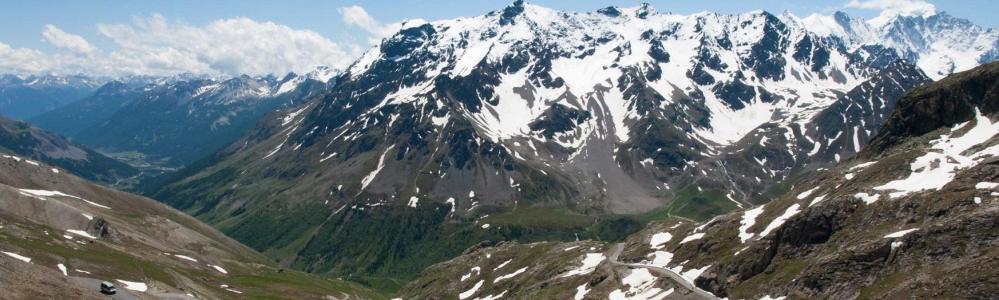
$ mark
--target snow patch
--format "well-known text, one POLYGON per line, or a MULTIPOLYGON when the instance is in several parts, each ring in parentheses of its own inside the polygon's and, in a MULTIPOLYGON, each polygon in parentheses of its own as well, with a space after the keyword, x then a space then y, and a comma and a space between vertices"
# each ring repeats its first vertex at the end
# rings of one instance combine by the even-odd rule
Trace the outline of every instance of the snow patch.
POLYGON ((509 274, 497 277, 494 281, 494 283, 497 283, 503 280, 512 278, 524 272, 528 269, 528 267, 524 267, 522 268, 517 270, 509 274))
POLYGON ((975 185, 976 190, 977 189, 994 189, 998 187, 999 187, 999 183, 991 182, 980 182, 975 185))
POLYGON ((480 273, 481 268, 477 266, 472 268, 471 268, 469 272, 461 277, 460 281, 464 281, 473 276, 473 273, 477 274, 476 275, 480 273))
POLYGON ((484 281, 480 280, 473 287, 466 291, 459 294, 459 299, 466 299, 470 297, 476 293, 482 285, 484 281))
POLYGON ((45 201, 44 197, 48 197, 59 196, 73 198, 83 201, 91 205, 107 209, 111 208, 100 204, 89 201, 77 196, 67 194, 62 192, 56 191, 44 190, 22 189, 17 190, 23 195, 38 198, 45 201))
POLYGON ((665 243, 669 242, 672 238, 672 234, 665 232, 657 233, 652 236, 650 240, 651 247, 654 249, 661 249, 665 243))
POLYGON ((885 235, 884 238, 900 238, 914 231, 919 230, 919 228, 911 228, 913 229, 908 229, 899 231, 885 235))
POLYGON ((784 213, 773 220, 760 234, 761 237, 765 237, 772 231, 778 228, 784 224, 787 220, 795 215, 800 212, 800 205, 796 203, 786 209, 784 213))
POLYGON ((123 287, 130 290, 141 292, 145 292, 148 288, 146 284, 142 282, 137 282, 127 281, 119 279, 115 280, 124 285, 123 286, 123 287))
POLYGON ((499 265, 495 268, 493 269, 496 270, 500 269, 504 267, 511 262, 512 262, 512 259, 508 259, 510 260, 505 261, 499 265))
POLYGON ((588 294, 589 290, 587 285, 589 284, 585 283, 577 287, 576 292, 574 296, 574 300, 581 300, 588 294))
POLYGON ((658 279, 646 268, 631 269, 630 273, 621 280, 624 285, 628 286, 628 290, 618 289, 611 292, 608 296, 609 299, 617 300, 636 299, 663 299, 672 293, 675 289, 664 290, 654 286, 658 279))
POLYGON ((384 167, 386 155, 396 146, 392 145, 385 150, 379 158, 377 167, 370 173, 363 178, 361 182, 362 183, 361 188, 361 192, 365 189, 378 174, 382 169, 384 167))
POLYGON ((80 230, 68 229, 67 232, 70 233, 87 238, 96 240, 98 238, 90 234, 85 231, 80 230))
POLYGON ((2 253, 3 253, 8 256, 26 263, 30 263, 32 259, 28 257, 20 255, 16 253, 3 251, 2 253))
POLYGON ((681 273, 680 275, 685 279, 691 284, 693 285, 695 279, 699 277, 706 270, 712 266, 708 265, 698 269, 697 268, 693 268, 687 271, 681 273))
POLYGON ((910 165, 911 172, 908 177, 889 182, 874 188, 878 190, 895 191, 890 194, 890 198, 898 198, 916 192, 927 190, 938 190, 953 180, 958 171, 975 166, 987 157, 999 155, 999 145, 994 145, 969 154, 963 154, 968 150, 987 141, 999 133, 999 122, 993 122, 976 108, 975 112, 974 125, 968 125, 968 122, 954 126, 949 132, 930 142, 931 147, 926 154, 915 159, 910 165), (954 132, 971 126, 964 134, 958 137, 953 137, 954 132))
POLYGON ((561 276, 562 277, 568 277, 578 275, 583 275, 588 274, 594 271, 598 265, 607 258, 601 253, 586 253, 581 266, 576 269, 572 270, 561 276))
POLYGON ((796 196, 797 199, 802 200, 806 198, 819 188, 820 187, 816 187, 809 190, 805 191, 801 193, 796 196))
POLYGON ((505 289, 504 291, 497 295, 490 295, 482 297, 478 297, 473 300, 497 300, 503 298, 507 292, 505 289))
POLYGON ((764 205, 759 207, 745 211, 740 222, 739 232, 739 237, 742 243, 744 243, 751 238, 756 234, 748 232, 748 231, 755 223, 757 217, 764 212, 764 205))
POLYGON ((228 274, 227 270, 217 265, 209 265, 207 266, 211 267, 217 271, 223 274, 228 274))
POLYGON ((696 233, 686 237, 680 241, 680 244, 684 244, 691 241, 700 239, 704 237, 705 233, 696 233))
POLYGON ((875 202, 880 199, 880 195, 876 194, 862 193, 858 193, 854 195, 854 196, 869 205, 875 202))
POLYGON ((178 254, 174 254, 174 256, 181 259, 186 260, 193 262, 198 262, 197 260, 191 257, 183 255, 178 254))

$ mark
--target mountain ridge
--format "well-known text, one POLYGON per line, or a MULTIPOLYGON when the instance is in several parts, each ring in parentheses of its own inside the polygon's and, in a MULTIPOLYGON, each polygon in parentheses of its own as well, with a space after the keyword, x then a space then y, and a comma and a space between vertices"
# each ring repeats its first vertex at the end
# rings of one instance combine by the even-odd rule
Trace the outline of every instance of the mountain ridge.
POLYGON ((10 120, 0 116, 0 152, 3 152, 5 157, 19 161, 23 160, 27 163, 37 164, 36 160, 64 169, 86 179, 110 185, 123 184, 139 174, 138 170, 127 164, 105 156, 88 148, 75 144, 60 136, 40 129, 24 122, 10 120))
POLYGON ((250 77, 246 75, 227 78, 214 78, 186 75, 163 78, 125 78, 108 83, 91 96, 33 119, 39 126, 65 134, 80 143, 124 157, 140 156, 134 164, 151 164, 170 169, 179 167, 203 157, 234 141, 254 124, 259 117, 274 109, 295 105, 334 84, 331 80, 337 70, 326 67, 317 67, 314 71, 301 75, 290 73, 282 78, 271 76, 250 77))
POLYGON ((999 101, 995 79, 999 74, 999 63, 991 63, 909 91, 870 145, 856 157, 810 175, 770 203, 698 222, 677 218, 659 220, 617 244, 586 241, 555 243, 502 243, 472 248, 457 258, 431 266, 397 295, 404 298, 486 297, 599 299, 621 297, 668 299, 704 298, 759 299, 805 298, 986 298, 996 290, 989 262, 999 255, 990 245, 996 240, 997 166, 999 154, 996 105, 999 101), (922 177, 922 184, 900 192, 893 183, 922 177), (920 118, 940 118, 940 122, 919 123, 920 118), (957 113, 936 114, 940 107, 957 113), (963 162, 952 169, 953 160, 963 162))

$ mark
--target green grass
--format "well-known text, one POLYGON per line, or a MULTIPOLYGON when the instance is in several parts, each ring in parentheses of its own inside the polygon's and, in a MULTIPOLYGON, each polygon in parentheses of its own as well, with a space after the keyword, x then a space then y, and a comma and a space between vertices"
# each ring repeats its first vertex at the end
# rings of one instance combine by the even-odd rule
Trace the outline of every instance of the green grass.
POLYGON ((750 201, 756 204, 765 204, 780 197, 788 192, 798 183, 813 172, 806 172, 804 173, 794 173, 789 175, 786 180, 783 180, 776 184, 772 185, 765 190, 759 196, 755 197, 750 201))
POLYGON ((351 276, 347 278, 347 280, 358 283, 381 294, 390 295, 398 292, 409 282, 398 278, 371 276, 351 276))
POLYGON ((699 191, 694 187, 688 186, 678 190, 672 202, 664 208, 644 215, 642 219, 648 219, 653 218, 660 219, 664 219, 670 216, 680 217, 700 221, 705 221, 717 215, 719 215, 739 209, 734 202, 726 198, 722 192, 714 190, 707 190, 699 191))
POLYGON ((871 299, 875 297, 883 296, 894 288, 897 288, 903 281, 909 277, 909 274, 905 272, 897 272, 889 274, 890 275, 880 277, 878 280, 871 284, 862 288, 858 298, 863 299, 871 299))
POLYGON ((736 299, 747 298, 758 294, 762 289, 771 285, 771 283, 785 283, 789 282, 807 266, 807 262, 801 259, 793 259, 772 263, 769 269, 741 283, 732 290, 731 297, 736 299))
POLYGON ((589 216, 572 213, 565 209, 540 208, 526 208, 522 207, 513 210, 491 215, 480 221, 480 223, 488 223, 494 225, 516 225, 536 227, 580 228, 587 227, 595 222, 594 218, 589 216))
POLYGON ((365 299, 387 299, 386 295, 367 289, 359 284, 346 281, 319 277, 315 275, 308 275, 297 271, 285 270, 281 272, 272 271, 249 275, 233 275, 228 278, 234 286, 239 287, 248 297, 256 299, 283 299, 313 296, 319 294, 339 296, 341 292, 362 296, 365 299), (300 291, 307 291, 304 295, 300 291))
MULTIPOLYGON (((217 274, 201 269, 169 266, 150 261, 103 245, 104 241, 79 245, 54 237, 59 232, 45 226, 18 225, 39 239, 25 239, 12 236, 0 232, 0 244, 8 245, 21 249, 17 251, 32 257, 34 263, 53 266, 57 263, 67 263, 71 269, 82 268, 91 272, 90 277, 106 279, 119 279, 141 281, 156 281, 171 285, 176 285, 175 275, 180 275, 184 277, 206 279, 225 282, 243 292, 243 296, 254 299, 286 299, 291 298, 308 299, 331 295, 340 296, 345 293, 369 299, 384 299, 402 284, 386 282, 380 285, 387 287, 384 291, 375 291, 353 282, 307 274, 291 270, 280 270, 269 267, 258 269, 249 274, 236 272, 228 276, 221 277, 217 274), (46 229, 51 235, 44 235, 46 229), (66 245, 78 246, 76 249, 66 245)), ((216 286, 209 284, 212 289, 216 286)))
MULTIPOLYGON (((174 284, 172 277, 164 270, 163 266, 156 265, 131 255, 116 250, 103 245, 99 242, 92 243, 85 245, 79 245, 78 249, 70 248, 51 238, 41 239, 23 239, 4 235, 0 235, 1 242, 21 248, 32 250, 27 255, 45 254, 60 257, 65 260, 73 259, 83 261, 87 263, 102 266, 109 270, 114 270, 113 274, 101 274, 101 270, 90 270, 96 275, 113 276, 117 278, 137 280, 144 278, 148 278, 169 284, 174 284)), ((49 229, 50 234, 54 234, 60 232, 49 229)), ((45 237, 50 236, 38 235, 45 237)))
POLYGON ((638 215, 635 215, 634 218, 644 223, 660 220, 667 220, 676 216, 670 214, 670 206, 665 206, 667 207, 662 207, 655 210, 638 215))

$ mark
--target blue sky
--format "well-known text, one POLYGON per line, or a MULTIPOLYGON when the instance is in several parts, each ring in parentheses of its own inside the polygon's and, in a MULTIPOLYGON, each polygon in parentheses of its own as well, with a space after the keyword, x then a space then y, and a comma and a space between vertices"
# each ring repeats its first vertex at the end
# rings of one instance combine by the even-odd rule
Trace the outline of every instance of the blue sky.
MULTIPOLYGON (((370 45, 372 30, 356 23, 346 23, 344 7, 360 6, 370 17, 371 26, 383 26, 405 19, 415 18, 432 20, 479 15, 504 7, 513 1, 425 0, 373 1, 276 1, 272 0, 216 1, 177 0, 173 1, 66 1, 36 0, 7 3, 5 9, 0 11, 0 51, 5 47, 23 52, 5 55, 0 52, 0 59, 53 56, 68 49, 79 50, 79 43, 89 44, 88 59, 108 59, 114 53, 106 53, 145 35, 140 24, 152 25, 151 19, 162 21, 166 26, 164 34, 179 27, 190 29, 189 34, 198 35, 196 28, 207 27, 214 21, 244 17, 253 23, 228 24, 237 29, 256 24, 262 30, 274 29, 272 25, 293 30, 284 33, 272 32, 275 37, 306 31, 315 33, 341 49, 324 53, 320 59, 308 55, 308 44, 319 48, 328 46, 325 41, 316 41, 314 36, 303 35, 299 41, 306 44, 297 59, 315 59, 332 62, 337 55, 351 56, 370 45), (116 34, 108 34, 109 27, 118 29, 116 34), (68 40, 69 44, 53 42, 54 39, 68 40), (128 33, 128 26, 135 32, 128 33)), ((629 1, 610 0, 600 1, 535 0, 530 3, 566 11, 590 11, 607 6, 634 6, 647 1, 658 10, 684 14, 705 11, 725 13, 740 13, 761 8, 776 13, 789 10, 800 16, 844 10, 853 15, 872 19, 880 13, 880 8, 864 9, 847 7, 848 1, 864 2, 876 6, 907 5, 926 2, 922 0, 892 0, 742 1, 667 0, 629 1)), ((999 8, 999 0, 966 0, 930 1, 937 9, 969 20, 986 27, 995 27, 999 22, 993 15, 999 8)), ((77 71, 95 67, 80 59, 74 67, 51 67, 77 71)), ((230 62, 213 61, 200 69, 214 69, 221 65, 238 64, 238 59, 230 62)), ((151 73, 153 68, 148 62, 135 63, 151 73)), ((0 61, 0 73, 15 63, 0 61)), ((257 66, 240 71, 265 70, 274 66, 257 66)), ((183 60, 159 52, 162 60, 183 60)), ((182 50, 197 52, 206 47, 182 50)), ((253 53, 247 52, 247 59, 252 59, 253 53)), ((145 51, 138 48, 133 52, 145 51)), ((60 56, 67 59, 76 57, 60 56)))

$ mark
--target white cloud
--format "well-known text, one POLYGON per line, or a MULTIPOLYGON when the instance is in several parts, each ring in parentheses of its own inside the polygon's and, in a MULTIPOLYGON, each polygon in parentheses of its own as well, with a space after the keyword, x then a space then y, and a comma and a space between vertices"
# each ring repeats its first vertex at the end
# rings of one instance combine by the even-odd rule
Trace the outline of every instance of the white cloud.
POLYGON ((355 26, 360 28, 369 34, 373 38, 379 39, 388 36, 396 30, 392 26, 383 24, 369 15, 363 7, 356 5, 338 8, 340 14, 344 23, 351 26, 355 26))
MULTIPOLYGON (((63 74, 82 73, 94 75, 169 75, 186 72, 211 75, 268 74, 282 75, 288 72, 304 73, 319 65, 344 68, 369 47, 352 43, 338 44, 311 30, 294 29, 284 25, 242 17, 217 20, 200 26, 169 19, 157 14, 147 17, 135 17, 130 23, 110 24, 97 24, 97 34, 111 42, 105 44, 95 45, 83 37, 50 24, 44 26, 41 35, 43 41, 53 46, 52 50, 41 51, 37 49, 17 48, 0 42, 0 73, 58 73, 63 74)), ((361 29, 367 36, 367 43, 375 44, 405 27, 427 23, 421 19, 390 23, 384 23, 371 16, 363 7, 354 5, 337 9, 346 25, 361 29)))
POLYGON ((98 48, 80 36, 68 33, 52 25, 46 25, 42 33, 43 40, 57 48, 51 52, 43 52, 35 49, 14 48, 0 42, 0 72, 31 73, 84 73, 98 75, 169 75, 184 72, 233 75, 244 74, 283 74, 290 71, 300 73, 307 72, 317 65, 345 67, 361 52, 357 46, 337 44, 310 30, 299 30, 271 22, 261 22, 246 18, 221 19, 202 26, 197 26, 169 20, 159 15, 146 18, 134 18, 131 24, 98 24, 98 33, 112 41, 106 52, 98 48))
POLYGON ((876 25, 883 24, 895 16, 928 16, 936 14, 936 6, 923 0, 850 0, 845 6, 849 8, 870 9, 874 9, 881 10, 880 15, 870 21, 876 25))
POLYGON ((22 48, 13 48, 6 44, 0 42, 0 70, 18 73, 38 73, 47 71, 52 68, 50 64, 52 60, 45 54, 37 50, 22 48))
POLYGON ((368 34, 368 41, 372 44, 376 44, 384 38, 392 35, 405 27, 426 23, 426 21, 421 19, 405 20, 401 22, 392 23, 388 24, 384 24, 368 14, 366 10, 362 7, 357 5, 338 8, 340 14, 344 23, 350 26, 354 26, 360 28, 368 34))
POLYGON ((51 24, 47 24, 42 34, 44 40, 50 44, 57 47, 70 50, 76 52, 85 54, 94 52, 97 49, 83 38, 83 37, 65 32, 51 24))
POLYGON ((262 74, 271 73, 282 74, 290 71, 304 72, 316 65, 345 66, 354 57, 339 45, 312 31, 295 29, 271 22, 260 22, 247 18, 239 18, 218 20, 201 27, 170 21, 158 14, 146 19, 137 18, 130 24, 107 25, 99 23, 98 31, 117 45, 118 49, 110 53, 110 59, 119 63, 140 74, 186 72, 236 74, 262 74))

